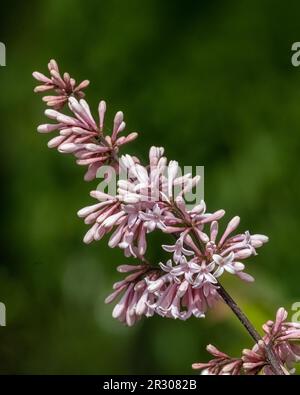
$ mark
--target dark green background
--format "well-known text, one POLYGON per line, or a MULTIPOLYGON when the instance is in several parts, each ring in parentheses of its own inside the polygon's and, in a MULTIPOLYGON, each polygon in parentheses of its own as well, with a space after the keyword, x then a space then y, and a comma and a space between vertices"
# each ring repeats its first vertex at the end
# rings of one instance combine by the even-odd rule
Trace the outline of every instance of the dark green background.
MULTIPOLYGON (((75 165, 74 160, 46 147, 47 137, 36 133, 36 125, 45 122, 43 103, 33 92, 34 83, 31 76, 33 70, 46 71, 47 61, 53 57, 77 79, 91 79, 87 97, 94 110, 102 97, 108 101, 110 120, 116 110, 124 110, 129 131, 140 131, 139 139, 125 149, 145 159, 150 145, 163 145, 169 159, 177 159, 184 165, 205 165, 205 196, 209 211, 225 208, 228 219, 237 214, 242 217, 241 229, 269 235, 270 241, 248 264, 249 272, 256 277, 256 283, 248 285, 227 276, 223 282, 258 327, 273 315, 281 304, 291 312, 291 304, 300 300, 299 283, 299 227, 300 69, 291 65, 291 44, 300 40, 300 3, 295 1, 170 1, 163 0, 109 1, 72 0, 29 1, 1 3, 0 41, 7 45, 7 66, 0 68, 0 95, 2 180, 0 298, 7 306, 7 327, 0 327, 0 373, 191 373, 191 362, 206 360, 205 344, 212 343, 231 354, 239 355, 241 348, 252 346, 251 340, 225 306, 220 305, 203 320, 191 319, 185 322, 156 318, 146 319, 133 328, 127 329, 111 318, 112 306, 102 303, 117 275, 113 268, 125 261, 120 251, 108 249, 105 241, 88 246, 81 242, 87 227, 75 216, 78 209, 92 202, 87 193, 97 185, 83 182, 83 169, 75 165)), ((150 247, 151 259, 160 260, 159 238, 153 238, 150 247)))

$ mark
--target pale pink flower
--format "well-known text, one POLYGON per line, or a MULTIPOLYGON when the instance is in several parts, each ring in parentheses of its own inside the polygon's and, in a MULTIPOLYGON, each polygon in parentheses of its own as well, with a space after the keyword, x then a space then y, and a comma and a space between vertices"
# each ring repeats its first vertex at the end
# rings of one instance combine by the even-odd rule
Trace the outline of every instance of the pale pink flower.
POLYGON ((88 81, 84 81, 76 87, 75 80, 66 73, 61 77, 57 64, 54 60, 51 60, 48 66, 51 74, 51 79, 38 72, 33 73, 34 77, 44 84, 35 88, 36 92, 52 89, 57 93, 57 96, 46 96, 42 99, 47 102, 48 106, 52 106, 55 109, 47 109, 44 114, 57 123, 43 124, 38 127, 38 132, 43 133, 50 133, 58 130, 59 134, 48 142, 48 148, 57 148, 60 153, 71 153, 76 157, 78 165, 88 166, 88 170, 85 175, 85 180, 90 181, 96 177, 98 169, 102 166, 108 164, 118 169, 118 154, 120 147, 132 141, 137 137, 137 133, 131 133, 126 136, 118 136, 126 127, 122 111, 117 112, 114 118, 111 136, 104 133, 104 122, 106 110, 106 102, 100 101, 98 108, 99 120, 96 122, 92 114, 88 103, 83 99, 84 95, 81 90, 88 85, 88 81), (72 115, 66 115, 59 111, 67 102, 72 115))
POLYGON ((300 323, 286 322, 287 316, 287 311, 283 308, 279 308, 277 312, 275 322, 271 321, 267 321, 263 326, 265 334, 251 349, 243 349, 241 358, 232 358, 210 345, 206 349, 216 358, 206 363, 196 363, 192 365, 194 369, 201 369, 203 374, 223 375, 222 374, 238 375, 242 374, 247 375, 256 375, 258 374, 271 375, 275 374, 267 359, 266 347, 272 347, 281 368, 285 374, 290 374, 295 373, 294 364, 300 361, 300 346, 294 342, 300 342, 300 323))
POLYGON ((87 207, 86 207, 78 211, 78 217, 84 218, 84 222, 92 226, 86 234, 83 241, 88 244, 94 240, 99 240, 107 233, 108 233, 113 226, 112 222, 120 220, 120 217, 125 214, 124 211, 122 211, 120 203, 117 198, 114 197, 99 191, 91 191, 90 195, 95 198, 100 202, 87 207), (109 223, 104 221, 109 220, 109 223))
MULTIPOLYGON (((149 316, 156 313, 162 316, 185 320, 191 316, 204 317, 205 312, 220 298, 218 292, 218 278, 225 272, 233 274, 246 281, 253 281, 252 277, 244 272, 245 266, 241 261, 256 254, 256 250, 269 240, 264 235, 252 235, 248 232, 232 236, 240 222, 239 217, 233 217, 218 242, 218 222, 226 213, 223 209, 210 213, 206 212, 206 206, 203 200, 193 208, 188 210, 185 200, 185 194, 193 189, 199 181, 199 176, 194 177, 190 174, 181 174, 178 162, 173 160, 168 162, 162 147, 151 147, 149 153, 149 163, 144 167, 136 157, 129 155, 119 156, 120 147, 138 137, 136 132, 125 136, 119 136, 126 128, 122 111, 118 111, 114 118, 112 128, 105 128, 106 103, 102 99, 98 106, 98 118, 94 117, 82 91, 89 84, 86 80, 78 85, 67 73, 61 75, 56 62, 51 60, 48 66, 50 73, 50 78, 36 71, 32 75, 43 84, 35 88, 36 92, 54 90, 54 94, 43 98, 47 105, 54 108, 46 110, 45 115, 55 122, 41 125, 37 128, 40 133, 58 132, 48 143, 49 148, 57 148, 59 152, 74 154, 78 165, 87 166, 85 180, 93 180, 102 166, 109 165, 118 173, 117 193, 109 194, 93 190, 90 195, 98 201, 94 204, 82 209, 77 213, 90 227, 83 239, 85 243, 100 240, 104 235, 111 233, 108 244, 111 248, 118 247, 123 250, 126 257, 134 256, 144 263, 147 246, 147 235, 157 229, 175 237, 174 243, 161 246, 173 255, 173 259, 155 269, 151 268, 147 265, 139 265, 134 268, 130 265, 121 266, 119 270, 123 272, 133 272, 122 281, 115 284, 115 291, 106 301, 110 301, 122 294, 121 299, 114 308, 113 316, 128 325, 132 325, 143 315, 149 316), (69 115, 65 114, 60 110, 68 103, 69 115), (105 129, 111 130, 110 134, 105 133, 105 129)), ((231 370, 227 367, 228 372, 235 372, 235 364, 231 370)), ((286 348, 279 347, 283 355, 286 348)))
MULTIPOLYGON (((174 245, 162 245, 163 249, 173 254, 173 261, 169 260, 166 264, 160 263, 162 271, 156 279, 147 279, 147 289, 149 293, 155 295, 151 308, 158 314, 172 318, 186 319, 193 315, 199 317, 203 317, 208 308, 213 306, 219 298, 218 291, 218 278, 226 271, 248 281, 253 278, 243 272, 245 265, 238 261, 256 253, 255 248, 259 247, 268 240, 265 236, 259 235, 251 236, 248 232, 229 237, 239 224, 238 216, 230 221, 219 242, 216 241, 218 230, 218 220, 224 215, 224 210, 219 210, 211 214, 206 212, 206 207, 203 201, 192 210, 186 210, 185 204, 180 195, 175 198, 174 203, 183 216, 175 216, 172 210, 172 206, 159 189, 161 200, 157 201, 149 191, 153 184, 153 179, 160 188, 163 182, 163 169, 167 163, 163 158, 163 149, 152 147, 149 154, 150 167, 144 167, 139 164, 138 160, 128 155, 121 157, 121 165, 129 171, 129 180, 119 180, 118 196, 110 196, 93 190, 92 195, 101 202, 79 211, 78 215, 85 218, 85 223, 92 225, 83 240, 88 243, 94 240, 98 240, 107 233, 113 231, 109 241, 109 246, 122 248, 126 257, 132 256, 143 259, 147 248, 147 234, 158 228, 167 233, 174 233, 176 240, 174 245), (201 245, 196 245, 192 237, 195 233, 201 245), (209 234, 205 233, 205 227, 211 225, 209 234)), ((175 165, 172 179, 174 183, 175 165)))
POLYGON ((194 258, 188 261, 185 256, 182 256, 179 264, 172 266, 172 260, 169 260, 166 264, 160 263, 160 267, 166 272, 170 273, 176 283, 181 283, 180 276, 183 276, 185 280, 189 282, 189 283, 193 288, 197 288, 201 287, 204 283, 208 282, 214 284, 218 283, 212 272, 215 266, 214 261, 207 265, 205 261, 199 262, 198 258, 194 257, 194 258))
POLYGON ((43 101, 49 106, 55 109, 59 110, 68 102, 68 98, 72 95, 78 99, 80 99, 85 96, 82 90, 86 88, 89 84, 89 80, 83 80, 80 84, 76 85, 75 79, 71 77, 67 72, 61 75, 56 61, 52 59, 48 64, 48 68, 50 73, 50 77, 48 77, 43 74, 39 72, 33 72, 33 76, 36 80, 40 82, 41 84, 35 87, 34 92, 38 93, 45 92, 50 90, 54 90, 56 94, 49 95, 43 97, 43 101))
MULTIPOLYGON (((207 308, 213 306, 218 299, 218 278, 226 271, 250 282, 251 277, 243 272, 245 265, 236 259, 244 259, 252 254, 256 254, 255 248, 259 247, 268 240, 265 236, 259 235, 251 236, 248 232, 229 237, 230 233, 234 231, 240 222, 238 216, 230 221, 219 242, 216 241, 218 230, 218 223, 215 218, 221 215, 221 211, 211 214, 205 214, 205 205, 202 201, 192 215, 197 215, 197 221, 206 221, 190 228, 186 226, 181 233, 176 233, 177 240, 174 245, 162 245, 163 249, 173 254, 173 261, 169 259, 166 264, 160 263, 161 268, 166 274, 161 276, 155 281, 149 282, 148 289, 159 297, 152 306, 158 314, 175 318, 186 319, 192 315, 204 316, 207 308), (202 247, 195 244, 191 235, 198 229, 202 234, 202 242, 199 238, 202 247), (210 222, 210 233, 205 244, 204 230, 206 222, 210 222), (200 215, 205 216, 200 219, 200 215)), ((186 223, 190 222, 191 213, 185 210, 185 205, 181 201, 179 206, 186 219, 186 223)), ((166 220, 165 225, 169 225, 166 220)))
MULTIPOLYGON (((193 315, 198 318, 205 317, 204 313, 206 309, 205 303, 203 303, 203 293, 199 290, 192 290, 187 281, 178 284, 171 280, 164 282, 161 287, 156 290, 154 294, 157 297, 155 303, 151 304, 150 307, 155 310, 156 313, 164 317, 176 319, 185 320, 189 318, 193 315)), ((149 292, 153 292, 150 284, 148 288, 149 292)))
POLYGON ((266 350, 265 348, 266 346, 263 340, 261 340, 253 346, 251 350, 249 349, 244 349, 242 353, 243 367, 245 374, 250 375, 258 375, 261 371, 266 375, 274 375, 274 373, 270 367, 267 361, 266 350))
POLYGON ((83 99, 78 100, 74 97, 69 97, 68 103, 73 116, 67 116, 60 112, 49 109, 45 111, 45 115, 58 123, 40 125, 37 130, 41 133, 48 133, 57 130, 60 134, 48 142, 48 148, 57 148, 60 153, 72 153, 77 159, 76 161, 78 165, 88 166, 88 170, 85 176, 85 180, 89 181, 95 178, 99 168, 105 164, 114 164, 117 168, 119 147, 133 140, 137 137, 137 133, 132 133, 125 137, 118 137, 119 133, 124 130, 125 126, 123 119, 123 113, 119 112, 115 115, 112 136, 105 135, 103 130, 104 124, 104 116, 106 107, 105 101, 101 101, 99 105, 99 119, 98 124, 93 117, 88 103, 83 99))
POLYGON ((163 212, 167 209, 165 208, 161 209, 158 204, 155 204, 152 209, 148 209, 146 212, 140 211, 139 215, 140 219, 144 222, 144 226, 147 228, 147 232, 149 233, 153 231, 157 228, 163 231, 167 228, 165 224, 166 218, 163 212))
MULTIPOLYGON (((205 224, 220 220, 225 214, 225 211, 222 209, 217 211, 213 213, 206 213, 206 203, 202 200, 199 205, 197 205, 191 210, 187 210, 188 216, 191 220, 193 225, 197 230, 199 238, 206 244, 209 240, 207 234, 200 232, 204 229, 205 224)), ((184 200, 179 198, 176 201, 178 208, 184 213, 186 210, 184 200)))
POLYGON ((173 267, 170 259, 165 265, 160 262, 160 267, 167 274, 163 274, 154 281, 147 280, 149 293, 154 293, 157 297, 156 302, 150 306, 160 315, 166 317, 185 320, 193 315, 197 317, 204 317, 208 308, 212 307, 219 298, 216 286, 206 278, 209 268, 203 268, 192 261, 188 261, 183 257, 181 264, 173 267), (200 286, 197 276, 198 272, 203 275, 203 280, 200 286))
MULTIPOLYGON (((245 259, 251 255, 256 254, 256 248, 260 247, 268 240, 266 236, 260 235, 256 235, 252 236, 247 232, 228 238, 229 234, 235 230, 238 225, 239 221, 238 217, 233 218, 229 223, 219 242, 216 241, 218 230, 218 223, 215 219, 216 213, 206 215, 206 222, 212 220, 210 224, 210 232, 209 237, 205 232, 205 225, 201 224, 192 228, 187 227, 178 237, 174 245, 163 245, 162 248, 167 251, 173 253, 173 261, 180 266, 172 270, 181 271, 182 266, 187 267, 187 263, 185 256, 192 257, 189 264, 198 265, 198 272, 195 270, 192 275, 188 274, 193 279, 192 284, 194 287, 198 286, 207 281, 213 283, 217 283, 217 279, 225 272, 235 275, 245 281, 253 281, 254 279, 248 274, 244 272, 245 266, 240 260, 245 259), (198 234, 201 245, 196 245, 192 236, 192 232, 198 234), (195 275, 193 275, 197 272, 197 280, 195 275), (183 265, 180 264, 183 260, 183 265)), ((203 201, 195 211, 205 213, 205 204, 203 201)), ((190 216, 191 212, 186 211, 186 217, 190 216)), ((184 210, 183 204, 180 210, 184 210)))
POLYGON ((253 277, 244 272, 245 265, 240 261, 257 254, 256 249, 260 247, 268 241, 268 237, 263 235, 252 235, 248 232, 231 236, 231 233, 235 231, 238 226, 240 221, 240 217, 234 217, 228 224, 224 232, 219 241, 217 241, 218 229, 219 226, 217 221, 211 222, 209 240, 205 246, 205 254, 208 260, 214 261, 218 267, 217 271, 215 273, 215 277, 220 277, 225 271, 235 275, 245 281, 254 281, 253 277))
MULTIPOLYGON (((104 208, 93 205, 79 211, 78 215, 85 218, 87 212, 88 218, 84 221, 92 226, 84 240, 87 242, 94 240, 98 240, 107 233, 114 229, 114 232, 109 242, 110 247, 118 247, 124 250, 125 256, 143 257, 146 251, 147 245, 146 235, 157 228, 165 232, 169 232, 170 228, 174 229, 174 225, 180 226, 182 223, 181 219, 176 218, 172 212, 168 201, 166 201, 162 190, 165 179, 163 174, 166 164, 166 158, 162 157, 164 151, 163 148, 151 147, 149 154, 149 166, 145 167, 139 164, 138 159, 128 155, 122 156, 120 160, 121 169, 120 174, 125 171, 129 173, 127 180, 121 178, 118 182, 117 196, 110 196, 104 208)), ((97 198, 103 199, 101 193, 97 195, 97 191, 94 191, 92 195, 97 198)), ((185 229, 181 227, 179 230, 185 229)))
POLYGON ((90 206, 86 207, 78 211, 78 216, 84 218, 86 224, 92 225, 84 238, 84 243, 89 243, 94 240, 98 241, 106 234, 113 231, 108 243, 111 248, 118 246, 124 250, 125 256, 130 256, 141 257, 145 254, 146 248, 146 229, 139 217, 139 208, 135 206, 122 204, 116 195, 116 197, 105 194, 99 191, 92 191, 90 195, 101 202, 90 206))
POLYGON ((286 310, 282 307, 277 310, 275 322, 271 321, 267 321, 263 326, 265 334, 260 342, 254 346, 251 350, 247 349, 243 350, 243 366, 246 374, 258 374, 261 370, 263 374, 273 375, 274 373, 269 365, 266 357, 265 348, 271 346, 281 365, 281 368, 286 372, 290 374, 295 373, 294 364, 300 361, 300 345, 295 343, 300 341, 300 323, 286 322, 286 320, 288 315, 286 310))
POLYGON ((210 344, 206 348, 209 353, 215 357, 215 358, 206 363, 194 363, 192 366, 193 369, 202 370, 201 375, 240 375, 243 362, 241 358, 234 358, 230 357, 226 354, 220 351, 214 346, 210 344))
POLYGON ((225 257, 219 256, 221 255, 214 254, 213 257, 214 262, 218 265, 218 268, 214 274, 215 277, 220 277, 224 272, 225 271, 232 274, 236 274, 241 271, 245 268, 245 265, 239 262, 234 261, 235 256, 233 252, 230 253, 230 254, 225 257))
POLYGON ((192 188, 199 180, 198 176, 192 178, 190 174, 182 176, 178 175, 178 162, 174 166, 175 161, 171 161, 167 165, 167 158, 163 156, 164 150, 162 147, 151 147, 149 154, 149 166, 143 166, 135 160, 135 158, 129 155, 123 155, 120 161, 120 165, 127 176, 126 182, 119 180, 119 194, 123 196, 124 201, 132 203, 141 202, 149 202, 154 204, 158 202, 164 203, 168 208, 170 204, 170 199, 174 199, 181 196, 182 193, 192 188))
POLYGON ((189 250, 185 248, 184 247, 184 239, 186 234, 183 232, 180 236, 176 241, 174 245, 162 245, 162 247, 165 251, 169 252, 173 252, 173 259, 176 264, 181 262, 180 261, 185 257, 183 256, 189 256, 194 255, 194 251, 189 250))
POLYGON ((122 273, 129 273, 125 279, 114 284, 113 289, 115 290, 105 299, 105 303, 112 303, 116 298, 120 297, 112 312, 112 316, 128 326, 132 326, 143 316, 150 317, 154 314, 154 310, 149 306, 155 301, 155 295, 149 293, 147 287, 147 279, 155 279, 157 276, 157 271, 152 269, 146 263, 141 265, 122 265, 117 268, 118 271, 122 273))

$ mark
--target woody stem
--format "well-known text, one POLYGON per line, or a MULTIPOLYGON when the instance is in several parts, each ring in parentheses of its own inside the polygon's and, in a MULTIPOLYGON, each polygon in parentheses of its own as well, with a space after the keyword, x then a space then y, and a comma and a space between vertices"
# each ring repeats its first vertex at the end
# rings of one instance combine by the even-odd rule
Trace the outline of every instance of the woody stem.
MULTIPOLYGON (((230 308, 236 316, 246 329, 250 335, 255 341, 257 343, 262 340, 261 336, 257 331, 244 313, 239 307, 233 299, 227 292, 219 282, 217 291, 224 301, 230 308)), ((266 344, 265 349, 267 360, 271 368, 276 375, 285 375, 277 358, 272 347, 268 347, 266 344)))

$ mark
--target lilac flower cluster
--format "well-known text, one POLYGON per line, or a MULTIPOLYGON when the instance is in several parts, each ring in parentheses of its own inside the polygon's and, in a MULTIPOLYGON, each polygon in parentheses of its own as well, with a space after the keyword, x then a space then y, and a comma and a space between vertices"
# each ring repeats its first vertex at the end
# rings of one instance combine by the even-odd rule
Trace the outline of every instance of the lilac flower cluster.
MULTIPOLYGON (((126 154, 120 156, 120 148, 137 138, 137 133, 120 136, 126 126, 122 111, 117 112, 113 121, 112 131, 108 134, 105 125, 106 103, 102 99, 98 106, 98 120, 94 117, 88 104, 84 99, 83 91, 90 83, 86 80, 77 85, 75 80, 67 73, 61 74, 55 60, 51 60, 48 65, 50 77, 35 71, 32 76, 41 83, 33 91, 38 92, 53 91, 52 95, 44 96, 43 100, 49 108, 44 113, 52 122, 38 126, 38 133, 58 133, 48 143, 48 147, 55 148, 61 153, 75 155, 77 165, 88 166, 84 179, 90 181, 96 178, 100 171, 110 167, 118 177, 115 192, 95 189, 89 192, 95 203, 78 211, 78 215, 90 227, 84 237, 86 244, 99 240, 109 234, 108 246, 122 249, 125 256, 137 259, 137 265, 120 265, 118 271, 127 275, 124 279, 115 283, 111 294, 106 299, 106 303, 116 302, 112 316, 128 326, 132 326, 142 317, 149 317, 157 314, 163 317, 185 320, 192 316, 199 318, 222 297, 227 302, 218 279, 226 272, 246 282, 254 281, 253 277, 245 271, 245 260, 257 254, 256 250, 268 241, 268 237, 260 234, 236 233, 241 219, 237 216, 231 219, 224 231, 220 235, 219 224, 226 212, 221 209, 211 213, 206 211, 206 203, 202 201, 191 208, 186 203, 186 194, 192 192, 201 179, 190 174, 182 174, 178 162, 166 158, 162 147, 150 147, 149 162, 144 166, 137 157, 126 154), (171 254, 167 262, 156 264, 149 263, 147 256, 148 233, 158 230, 170 236, 170 243, 162 245, 162 249, 171 254)), ((300 338, 300 324, 286 323, 287 313, 282 307, 277 313, 275 322, 269 321, 263 326, 265 336, 250 350, 244 350, 241 358, 232 358, 210 345, 206 348, 215 357, 210 362, 192 365, 196 369, 201 369, 204 374, 220 375, 257 374, 274 374, 276 366, 272 366, 269 348, 273 350, 280 364, 279 370, 290 372, 293 364, 300 360, 300 348, 293 343, 300 338)), ((237 310, 231 309, 238 315, 237 310)))
POLYGON ((50 73, 50 77, 48 77, 43 74, 39 72, 34 72, 33 77, 42 84, 35 87, 34 92, 38 93, 42 93, 46 92, 50 90, 54 90, 54 94, 50 96, 44 96, 43 101, 49 106, 54 108, 58 110, 64 106, 68 102, 68 98, 72 95, 79 99, 83 98, 85 96, 82 90, 86 88, 89 84, 89 80, 83 80, 80 84, 76 85, 76 80, 69 75, 69 73, 65 73, 61 76, 58 65, 56 61, 52 59, 48 64, 48 69, 50 73))
POLYGON ((287 316, 287 311, 281 307, 277 312, 275 322, 269 320, 262 326, 265 334, 262 339, 257 342, 251 349, 243 349, 241 358, 232 358, 220 351, 215 347, 211 345, 207 345, 207 351, 216 358, 206 363, 196 363, 191 366, 195 369, 200 369, 202 374, 217 375, 256 375, 258 374, 271 375, 275 374, 267 358, 266 351, 267 347, 272 347, 279 362, 281 368, 285 374, 293 374, 295 371, 294 364, 300 361, 300 345, 294 343, 300 340, 300 323, 286 322, 287 316))
POLYGON ((209 344, 205 349, 215 358, 206 363, 194 363, 192 366, 193 369, 197 369, 201 370, 201 375, 240 375, 242 371, 243 362, 241 358, 233 358, 224 353, 219 350, 213 345, 209 344))
POLYGON ((171 245, 163 245, 162 248, 173 254, 169 262, 157 264, 155 272, 149 275, 148 271, 137 272, 129 277, 121 287, 115 286, 115 297, 122 294, 122 313, 112 315, 131 326, 141 315, 147 316, 156 313, 162 316, 185 320, 191 316, 203 317, 208 308, 213 306, 218 299, 218 280, 225 271, 245 281, 253 281, 252 277, 244 271, 245 267, 242 261, 256 253, 256 249, 269 240, 264 235, 252 235, 248 232, 232 235, 239 225, 240 217, 234 217, 218 240, 219 221, 225 214, 224 209, 208 214, 204 201, 188 210, 183 196, 199 183, 199 176, 193 177, 189 174, 181 174, 178 162, 172 160, 168 162, 162 147, 151 147, 149 154, 149 162, 146 166, 141 164, 138 158, 127 154, 119 157, 120 147, 136 138, 137 133, 132 133, 125 137, 118 136, 126 127, 121 110, 114 116, 112 135, 104 135, 104 119, 107 105, 101 100, 98 109, 99 121, 95 120, 88 104, 83 98, 82 89, 88 85, 86 80, 76 87, 75 80, 66 73, 61 77, 56 61, 51 60, 49 64, 50 78, 38 72, 33 73, 34 77, 44 84, 34 91, 54 90, 57 95, 44 98, 47 104, 57 109, 45 110, 46 116, 56 122, 38 126, 38 132, 45 133, 59 131, 58 135, 49 141, 48 146, 57 148, 60 153, 72 153, 76 158, 77 164, 89 166, 84 179, 92 180, 102 166, 109 164, 120 174, 126 174, 126 178, 118 177, 117 192, 113 195, 94 189, 90 194, 97 202, 80 210, 78 214, 90 228, 83 239, 85 243, 99 240, 110 232, 109 246, 121 248, 125 256, 137 258, 140 262, 144 263, 147 249, 147 235, 157 229, 174 237, 176 242, 171 245), (61 110, 66 102, 71 114, 64 114, 61 110), (140 299, 145 304, 146 308, 141 308, 140 299))
POLYGON ((105 299, 105 303, 110 303, 115 300, 118 296, 122 294, 122 296, 119 301, 114 307, 112 315, 121 322, 129 326, 134 325, 144 314, 147 318, 153 316, 155 310, 151 307, 151 303, 154 302, 155 298, 154 294, 150 294, 147 288, 147 281, 155 280, 158 276, 157 270, 152 268, 146 264, 139 265, 124 265, 118 266, 117 270, 122 273, 130 273, 121 281, 116 282, 113 287, 113 292, 105 299))
POLYGON ((104 135, 104 122, 106 110, 106 102, 101 100, 98 107, 99 121, 95 121, 88 104, 83 98, 84 94, 81 90, 88 85, 88 81, 84 81, 76 87, 75 80, 65 73, 63 78, 60 76, 57 64, 54 60, 50 60, 49 67, 51 79, 38 72, 32 73, 35 78, 44 84, 35 88, 35 92, 39 92, 50 89, 54 89, 57 94, 56 96, 45 96, 43 99, 48 106, 52 106, 56 109, 47 109, 44 114, 57 123, 43 124, 38 127, 38 132, 43 133, 50 133, 58 130, 59 135, 51 139, 48 143, 48 148, 57 148, 60 153, 72 153, 76 158, 77 165, 89 166, 84 178, 87 181, 93 180, 96 176, 98 169, 105 164, 109 164, 116 167, 117 158, 117 154, 121 146, 132 141, 137 137, 137 133, 131 133, 126 136, 118 136, 125 129, 126 125, 123 119, 123 114, 121 111, 117 112, 114 118, 112 133, 111 135, 104 135), (71 114, 67 115, 56 110, 62 109, 67 102, 71 114))
POLYGON ((281 362, 282 366, 291 373, 295 373, 294 364, 300 361, 300 345, 294 343, 300 340, 300 323, 292 322, 286 322, 288 314, 286 310, 282 307, 278 309, 276 316, 275 321, 267 321, 263 326, 264 335, 261 341, 252 348, 252 350, 243 350, 243 364, 246 374, 258 374, 262 369, 264 374, 273 374, 269 365, 266 361, 265 347, 272 347, 277 357, 281 362))
MULTIPOLYGON (((85 237, 86 242, 97 239, 106 232, 110 231, 112 226, 117 226, 109 241, 109 246, 123 248, 126 256, 133 255, 143 260, 146 250, 146 234, 153 230, 157 227, 164 232, 174 234, 176 238, 175 244, 161 246, 166 251, 172 253, 172 258, 165 263, 159 263, 155 279, 145 278, 149 299, 146 304, 161 316, 184 320, 192 316, 199 317, 204 317, 208 308, 213 306, 219 298, 218 291, 218 279, 225 271, 235 275, 245 281, 254 281, 253 277, 244 272, 245 266, 241 261, 256 253, 256 249, 268 240, 264 235, 256 235, 250 236, 248 232, 229 237, 238 225, 240 219, 236 216, 229 223, 219 242, 216 241, 218 230, 218 223, 216 219, 224 215, 222 211, 211 214, 204 214, 205 208, 203 201, 193 212, 184 211, 185 221, 175 216, 169 204, 164 203, 161 210, 156 202, 152 210, 143 211, 142 205, 138 205, 138 212, 134 211, 131 203, 129 212, 126 204, 118 202, 113 197, 111 205, 117 213, 101 221, 97 220, 85 237), (201 235, 201 242, 198 246, 193 238, 194 232, 201 235), (210 231, 207 235, 204 231, 203 224, 210 222, 210 231), (188 226, 192 221, 202 224, 197 227, 188 226)), ((184 208, 182 200, 177 198, 174 203, 177 210, 184 208)), ((79 214, 93 215, 93 221, 97 215, 95 211, 91 214, 81 210, 79 214)), ((95 191, 91 195, 100 197, 99 192, 95 191)), ((89 222, 88 216, 85 222, 89 222)), ((93 210, 92 208, 82 210, 93 210)), ((103 215, 102 211, 99 215, 103 215)))

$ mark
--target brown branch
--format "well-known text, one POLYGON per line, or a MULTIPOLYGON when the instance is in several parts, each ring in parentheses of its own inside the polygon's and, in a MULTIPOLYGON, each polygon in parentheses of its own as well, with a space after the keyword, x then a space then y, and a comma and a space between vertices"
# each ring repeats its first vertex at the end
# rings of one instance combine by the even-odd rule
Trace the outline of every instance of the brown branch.
MULTIPOLYGON (((230 308, 236 316, 246 329, 250 335, 255 341, 257 344, 262 339, 260 335, 257 331, 244 313, 239 307, 233 299, 227 292, 219 282, 217 291, 224 301, 230 308)), ((277 358, 272 347, 268 347, 268 345, 265 346, 266 357, 269 364, 271 368, 276 375, 285 375, 277 358)))

